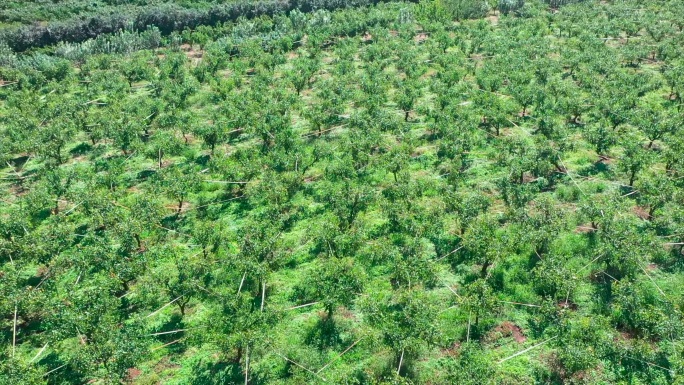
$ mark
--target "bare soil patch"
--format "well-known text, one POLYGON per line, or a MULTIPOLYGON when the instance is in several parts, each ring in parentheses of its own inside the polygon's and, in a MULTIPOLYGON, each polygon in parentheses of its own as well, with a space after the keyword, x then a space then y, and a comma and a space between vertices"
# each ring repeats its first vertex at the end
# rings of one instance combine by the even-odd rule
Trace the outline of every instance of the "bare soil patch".
POLYGON ((129 368, 127 371, 127 376, 128 380, 132 382, 136 380, 142 373, 143 372, 139 369, 135 368, 129 368))
POLYGON ((428 39, 428 34, 424 33, 418 33, 418 34, 414 36, 414 41, 417 43, 422 43, 428 39))
POLYGON ((563 309, 567 309, 575 311, 578 309, 578 305, 575 303, 569 300, 563 300, 557 303, 558 307, 563 309))
POLYGON ((584 234, 590 233, 595 231, 598 229, 594 228, 591 224, 585 224, 583 225, 577 226, 575 230, 575 233, 579 233, 584 234))
POLYGON ((493 25, 497 25, 499 21, 499 17, 500 18, 498 14, 494 14, 487 17, 486 18, 487 22, 488 21, 493 25))
POLYGON ((486 338, 488 341, 493 342, 498 340, 501 338, 513 337, 513 338, 517 343, 521 343, 525 342, 527 338, 524 335, 521 328, 512 322, 508 321, 504 321, 499 325, 489 332, 486 338))
POLYGON ((635 215, 641 219, 646 220, 650 220, 650 216, 647 208, 639 206, 635 206, 631 209, 635 215))

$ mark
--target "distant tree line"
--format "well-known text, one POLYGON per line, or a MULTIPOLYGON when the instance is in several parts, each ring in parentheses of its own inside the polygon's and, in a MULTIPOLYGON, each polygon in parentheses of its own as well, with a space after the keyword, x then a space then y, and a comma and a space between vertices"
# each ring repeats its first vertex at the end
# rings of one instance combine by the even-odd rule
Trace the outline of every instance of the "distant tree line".
POLYGON ((55 22, 40 26, 24 26, 16 29, 0 32, 0 42, 5 42, 14 52, 21 52, 32 48, 53 45, 59 42, 82 42, 96 37, 102 34, 113 33, 123 30, 143 31, 152 26, 156 27, 164 34, 205 25, 213 26, 223 22, 234 21, 241 17, 251 18, 264 15, 269 16, 279 13, 285 13, 295 10, 308 12, 320 9, 332 10, 347 7, 356 7, 374 5, 382 0, 282 0, 250 1, 246 0, 228 4, 220 4, 204 10, 189 9, 173 4, 152 7, 136 14, 126 13, 104 14, 62 22, 55 22))
MULTIPOLYGON (((146 8, 141 11, 113 12, 108 9, 99 14, 65 21, 50 22, 44 25, 29 25, 0 31, 0 44, 4 43, 15 52, 52 45, 62 42, 81 42, 98 37, 103 34, 109 34, 121 31, 144 31, 154 26, 165 36, 174 31, 196 28, 201 25, 214 26, 224 22, 233 21, 241 17, 250 18, 261 16, 272 16, 279 13, 288 13, 294 10, 309 12, 317 10, 333 10, 348 7, 370 6, 388 0, 269 0, 257 1, 241 0, 227 4, 217 4, 205 9, 191 9, 175 4, 167 4, 146 8)), ((449 0, 434 2, 457 19, 485 17, 491 6, 507 13, 519 10, 524 4, 524 0, 502 0, 489 2, 482 0, 449 0)), ((553 8, 583 0, 545 0, 553 8)), ((408 2, 418 2, 418 0, 408 0, 408 2)))

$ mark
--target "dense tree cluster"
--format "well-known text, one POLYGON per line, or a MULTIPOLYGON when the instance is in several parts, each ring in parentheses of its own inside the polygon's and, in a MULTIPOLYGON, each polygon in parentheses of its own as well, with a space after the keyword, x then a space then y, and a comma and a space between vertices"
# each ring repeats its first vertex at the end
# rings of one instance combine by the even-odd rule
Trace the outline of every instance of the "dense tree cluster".
MULTIPOLYGON (((270 0, 260 1, 238 0, 233 2, 215 4, 200 8, 194 7, 188 8, 171 3, 155 6, 118 9, 114 12, 108 8, 89 16, 81 16, 61 21, 50 22, 46 25, 28 25, 12 28, 0 29, 0 42, 6 44, 15 51, 23 51, 32 48, 56 44, 60 42, 82 42, 107 33, 116 33, 120 31, 142 31, 153 26, 165 34, 186 29, 192 29, 202 26, 213 26, 226 22, 240 19, 267 16, 294 11, 309 12, 320 9, 331 10, 348 7, 369 6, 377 3, 382 0, 270 0)), ((481 15, 482 11, 478 13, 469 12, 465 17, 481 15)), ((486 13, 487 7, 481 8, 486 13)))
MULTIPOLYGON (((289 13, 253 12, 254 18, 188 29, 164 38, 164 27, 116 34, 21 54, 0 48, 0 384, 154 383, 227 384, 351 383, 356 384, 594 384, 670 384, 684 376, 684 290, 684 218, 683 9, 677 1, 582 2, 554 9, 546 2, 501 0, 469 15, 479 1, 423 1, 331 10, 333 2, 301 4, 289 13)), ((254 9, 276 3, 248 3, 254 9)))

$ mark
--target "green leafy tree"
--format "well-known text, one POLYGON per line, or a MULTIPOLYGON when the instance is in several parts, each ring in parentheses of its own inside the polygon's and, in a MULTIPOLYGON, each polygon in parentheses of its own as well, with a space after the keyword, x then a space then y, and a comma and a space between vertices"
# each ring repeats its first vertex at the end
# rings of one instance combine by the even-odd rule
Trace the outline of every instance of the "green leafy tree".
POLYGON ((605 156, 610 148, 617 143, 617 137, 613 130, 608 129, 607 124, 599 123, 589 125, 583 132, 585 139, 594 146, 595 150, 599 156, 605 156))
POLYGON ((494 291, 486 278, 479 278, 475 281, 470 283, 467 287, 464 295, 461 300, 464 306, 468 311, 468 319, 473 330, 466 330, 466 340, 468 340, 468 333, 472 333, 472 337, 474 338, 481 334, 481 330, 491 327, 496 315, 500 310, 500 303, 496 297, 494 291))
POLYGON ((191 194, 196 192, 200 189, 202 181, 194 167, 183 167, 175 164, 175 166, 166 168, 162 171, 158 173, 155 179, 155 187, 177 203, 176 213, 180 215, 184 204, 191 194))
POLYGON ((298 95, 306 88, 310 86, 314 74, 318 71, 320 64, 317 59, 303 58, 298 58, 292 62, 293 69, 288 73, 288 77, 298 95))
POLYGON ((669 99, 673 100, 681 100, 682 96, 684 93, 684 62, 678 61, 673 63, 669 63, 664 67, 663 71, 663 75, 667 84, 670 89, 669 94, 669 99))
POLYGON ((217 345, 221 348, 223 361, 233 362, 242 365, 245 374, 240 378, 233 379, 240 382, 246 377, 248 384, 252 375, 248 372, 248 368, 255 359, 255 352, 259 352, 259 348, 264 346, 269 338, 265 331, 273 327, 279 319, 279 315, 271 311, 261 311, 258 306, 249 295, 243 292, 234 297, 228 298, 217 303, 212 303, 211 314, 211 321, 208 332, 202 337, 217 345))
POLYGON ((552 299, 556 303, 562 303, 563 306, 570 306, 576 292, 579 278, 567 265, 571 257, 554 253, 549 253, 544 256, 533 269, 532 274, 535 290, 538 294, 546 298, 552 299))
POLYGON ((672 180, 665 175, 659 174, 651 175, 638 181, 635 187, 640 192, 637 197, 637 201, 648 209, 648 216, 650 219, 654 218, 657 211, 665 207, 666 204, 673 201, 676 195, 676 189, 672 180))
POLYGON ((120 122, 110 122, 108 126, 107 133, 108 137, 112 138, 115 146, 126 156, 127 156, 133 151, 141 147, 142 143, 141 139, 141 135, 143 132, 143 126, 140 121, 136 121, 132 119, 128 119, 124 117, 120 122))
POLYGON ((145 250, 145 245, 143 241, 144 236, 148 234, 154 234, 163 216, 163 207, 160 201, 154 197, 148 197, 142 196, 136 196, 127 208, 128 215, 123 217, 120 221, 116 222, 116 226, 115 231, 123 241, 122 246, 129 249, 145 250))
POLYGON ((464 192, 459 191, 455 192, 450 192, 447 196, 447 207, 458 215, 458 222, 459 234, 463 235, 465 231, 469 228, 471 222, 481 214, 485 213, 491 204, 491 199, 481 191, 474 191, 464 192))
POLYGON ((158 130, 153 133, 149 140, 145 145, 145 150, 147 156, 157 160, 158 167, 161 169, 163 166, 163 160, 164 156, 172 155, 178 155, 183 148, 183 144, 175 134, 173 131, 167 130, 158 130))
MULTIPOLYGON (((199 253, 191 253, 187 251, 163 246, 148 251, 151 260, 158 261, 154 269, 147 276, 151 281, 144 284, 154 300, 162 299, 168 303, 173 303, 180 313, 181 317, 185 316, 188 305, 192 299, 203 293, 209 281, 209 265, 211 261, 199 253)), ((157 305, 162 307, 163 303, 157 305)))
POLYGON ((354 259, 348 258, 328 258, 321 260, 307 280, 307 285, 313 289, 314 297, 321 301, 327 313, 327 318, 331 320, 336 309, 341 306, 350 306, 356 297, 362 292, 364 284, 364 274, 360 267, 356 265, 354 259))
POLYGON ((408 167, 410 156, 410 148, 406 145, 398 146, 392 147, 386 155, 386 168, 392 173, 395 183, 399 183, 398 175, 408 167))
POLYGON ((611 344, 610 334, 603 332, 608 329, 605 317, 596 316, 590 317, 577 316, 573 317, 568 316, 562 318, 558 327, 559 334, 557 339, 553 341, 557 348, 557 357, 559 369, 565 372, 565 376, 571 378, 576 374, 588 371, 600 364, 600 359, 601 355, 609 352, 611 344))
POLYGON ((21 359, 13 358, 7 354, 0 356, 2 363, 0 365, 0 383, 5 384, 17 384, 19 383, 29 385, 43 385, 48 383, 43 372, 41 372, 40 368, 30 362, 25 362, 21 359))
POLYGON ((263 309, 265 303, 266 287, 268 278, 271 272, 279 266, 282 261, 282 257, 279 247, 279 239, 281 232, 277 226, 273 223, 257 219, 253 219, 246 223, 239 232, 239 252, 234 261, 236 268, 246 272, 245 276, 249 275, 251 279, 256 281, 257 285, 256 292, 261 294, 261 308, 263 309))
POLYGON ((445 380, 451 383, 455 383, 467 385, 474 385, 491 383, 494 378, 495 373, 492 367, 492 363, 488 358, 485 350, 473 343, 461 345, 458 354, 457 359, 441 359, 439 362, 440 371, 444 373, 445 380))
POLYGON ((48 315, 44 318, 54 344, 58 345, 61 358, 65 360, 73 370, 88 378, 95 380, 100 379, 108 383, 117 383, 125 377, 128 368, 133 367, 143 357, 146 345, 140 324, 134 321, 126 321, 119 309, 122 300, 115 296, 116 287, 113 281, 103 275, 97 275, 81 286, 54 297, 48 315))
POLYGON ((524 0, 499 0, 497 6, 498 9, 505 15, 509 14, 509 13, 517 11, 523 7, 525 3, 524 0))
POLYGON ((497 220, 490 215, 482 214, 472 221, 464 233, 463 238, 463 243, 471 260, 481 266, 481 270, 480 274, 483 278, 487 276, 488 270, 491 266, 503 258, 506 252, 505 244, 502 244, 499 230, 500 226, 497 220))
POLYGON ((633 115, 632 124, 639 128, 642 133, 648 138, 649 142, 647 147, 651 148, 656 140, 660 140, 667 135, 676 132, 679 126, 675 118, 669 114, 667 110, 659 109, 652 107, 646 107, 648 108, 638 109, 633 115))
POLYGON ((418 239, 407 238, 403 240, 399 247, 392 249, 388 256, 391 266, 389 279, 393 287, 398 288, 408 288, 423 287, 430 288, 435 286, 437 281, 437 270, 429 255, 426 251, 426 246, 418 239))
POLYGON ((65 151, 66 147, 72 140, 77 131, 76 127, 68 116, 64 116, 59 113, 60 115, 53 120, 39 126, 34 145, 38 155, 52 160, 57 164, 61 164, 65 162, 65 151))
POLYGON ((381 332, 383 342, 393 350, 394 354, 393 366, 399 375, 406 376, 412 371, 411 364, 425 347, 433 345, 439 337, 436 321, 437 306, 434 300, 425 292, 421 290, 405 290, 394 294, 386 293, 375 294, 365 304, 367 315, 370 323, 381 332))
POLYGON ((523 240, 533 248, 534 255, 540 259, 551 250, 551 245, 557 238, 564 228, 563 211, 555 208, 553 203, 544 196, 534 202, 535 206, 534 211, 529 210, 523 220, 523 234, 520 235, 523 240))
POLYGON ((624 151, 621 157, 619 158, 618 169, 626 174, 628 178, 628 186, 633 186, 640 172, 647 168, 653 162, 653 156, 645 149, 637 138, 632 136, 629 136, 624 139, 624 151))
POLYGON ((153 60, 146 52, 142 51, 134 54, 129 60, 123 61, 120 65, 120 71, 126 78, 131 88, 134 83, 151 80, 153 76, 153 67, 151 63, 153 60))
POLYGON ((439 2, 438 1, 439 6, 444 8, 454 18, 459 21, 463 19, 477 18, 484 17, 488 11, 489 7, 486 1, 474 0, 444 0, 439 2))
POLYGON ((398 106, 404 113, 404 121, 408 122, 410 112, 412 111, 418 98, 421 96, 421 89, 419 85, 416 81, 406 80, 398 82, 397 87, 396 102, 398 106))

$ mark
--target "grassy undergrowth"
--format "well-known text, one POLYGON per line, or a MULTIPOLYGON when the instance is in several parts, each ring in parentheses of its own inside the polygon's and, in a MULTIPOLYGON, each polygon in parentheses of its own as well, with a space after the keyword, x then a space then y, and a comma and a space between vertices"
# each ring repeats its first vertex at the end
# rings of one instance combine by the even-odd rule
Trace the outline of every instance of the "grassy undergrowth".
POLYGON ((682 371, 682 245, 684 238, 682 107, 682 37, 677 2, 648 1, 586 2, 554 10, 531 0, 514 13, 491 12, 485 19, 455 21, 437 4, 386 3, 372 7, 263 17, 184 33, 181 40, 160 41, 158 49, 60 57, 58 50, 15 56, 0 67, 0 315, 0 384, 130 383, 135 384, 299 384, 304 383, 415 384, 657 384, 676 383, 682 371))

